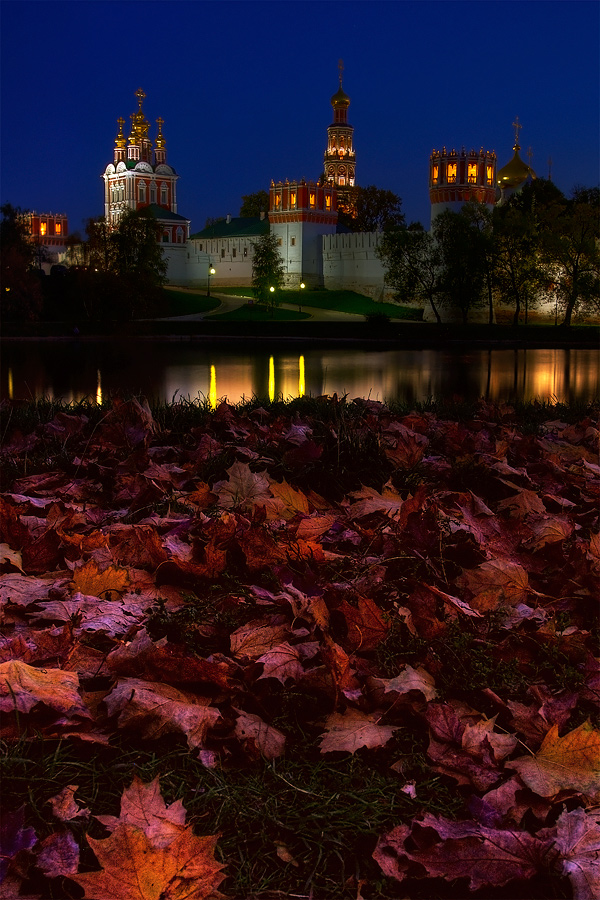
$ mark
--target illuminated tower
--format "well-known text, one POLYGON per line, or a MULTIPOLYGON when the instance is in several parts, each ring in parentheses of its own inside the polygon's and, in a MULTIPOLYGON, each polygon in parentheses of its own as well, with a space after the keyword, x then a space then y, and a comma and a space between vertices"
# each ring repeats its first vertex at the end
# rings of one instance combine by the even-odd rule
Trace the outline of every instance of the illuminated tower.
POLYGON ((464 146, 459 154, 455 149, 448 152, 445 147, 441 151, 433 150, 429 163, 429 190, 431 206, 431 221, 446 209, 459 213, 464 204, 471 200, 486 204, 490 209, 494 206, 496 198, 496 155, 494 151, 472 150, 467 153, 464 146))
POLYGON ((304 282, 308 287, 323 286, 323 234, 335 234, 338 219, 336 190, 333 184, 319 184, 303 181, 271 183, 269 217, 270 232, 276 236, 285 268, 285 283, 287 287, 297 288, 304 282))
POLYGON ((158 131, 154 145, 149 136, 150 125, 143 112, 144 91, 140 88, 135 92, 139 107, 131 116, 131 129, 127 139, 122 130, 126 120, 118 118, 119 131, 115 139, 112 163, 107 166, 103 175, 105 220, 112 225, 116 225, 126 209, 137 210, 148 208, 157 220, 160 242, 167 244, 185 244, 189 235, 189 221, 177 213, 176 183, 179 177, 173 168, 166 163, 166 143, 162 130, 163 118, 157 119, 158 131))
POLYGON ((513 147, 514 155, 511 161, 499 170, 497 174, 497 185, 500 190, 500 196, 498 203, 506 202, 511 195, 517 191, 519 191, 528 180, 536 179, 536 174, 531 167, 522 160, 519 155, 520 146, 519 143, 519 132, 522 127, 517 116, 513 125, 515 129, 515 139, 513 147))
POLYGON ((353 136, 354 128, 347 121, 347 115, 350 99, 343 90, 342 85, 343 61, 339 60, 339 90, 332 96, 331 102, 334 112, 334 121, 328 128, 328 142, 327 149, 324 155, 324 180, 337 186, 339 206, 345 206, 351 193, 351 189, 355 186, 355 152, 353 146, 353 136))

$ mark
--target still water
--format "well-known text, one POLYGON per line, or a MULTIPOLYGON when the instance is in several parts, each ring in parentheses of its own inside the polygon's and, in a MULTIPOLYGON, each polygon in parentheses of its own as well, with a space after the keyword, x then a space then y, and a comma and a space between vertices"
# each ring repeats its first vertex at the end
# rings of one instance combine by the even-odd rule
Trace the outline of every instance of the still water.
POLYGON ((72 401, 88 398, 100 400, 115 392, 142 393, 152 399, 162 400, 207 398, 213 406, 223 398, 234 404, 243 399, 331 395, 411 402, 457 397, 472 400, 484 397, 494 400, 590 401, 599 398, 599 353, 594 349, 475 349, 470 352, 434 349, 361 350, 346 348, 324 349, 302 344, 284 345, 276 350, 256 346, 228 348, 225 343, 161 342, 154 341, 122 342, 8 342, 3 342, 0 373, 0 398, 22 399, 47 397, 72 401))

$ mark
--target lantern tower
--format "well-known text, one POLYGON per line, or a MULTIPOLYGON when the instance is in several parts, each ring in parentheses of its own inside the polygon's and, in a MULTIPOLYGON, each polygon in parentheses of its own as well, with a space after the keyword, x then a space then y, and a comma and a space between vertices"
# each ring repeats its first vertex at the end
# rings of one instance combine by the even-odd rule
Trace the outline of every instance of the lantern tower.
POLYGON ((347 205, 355 184, 355 151, 353 145, 353 137, 354 127, 347 122, 348 108, 351 100, 342 88, 343 63, 341 59, 338 64, 339 72, 339 90, 330 98, 334 113, 334 121, 328 128, 328 142, 324 157, 324 180, 337 188, 338 200, 341 208, 347 205))
POLYGON ((494 206, 496 198, 496 154, 492 151, 484 151, 483 147, 478 151, 472 150, 468 153, 463 146, 459 154, 454 148, 448 152, 444 146, 441 151, 434 149, 429 159, 429 190, 431 206, 431 222, 442 212, 447 209, 459 213, 464 204, 471 200, 486 204, 490 209, 494 206))

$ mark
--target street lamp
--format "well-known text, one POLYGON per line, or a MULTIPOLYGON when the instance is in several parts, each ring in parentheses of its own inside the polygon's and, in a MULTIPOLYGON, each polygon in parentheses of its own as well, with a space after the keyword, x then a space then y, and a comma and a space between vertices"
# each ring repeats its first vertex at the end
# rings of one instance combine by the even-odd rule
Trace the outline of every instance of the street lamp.
POLYGON ((215 274, 215 270, 213 266, 209 266, 208 270, 207 283, 207 297, 210 297, 210 278, 215 274))
MULTIPOLYGON (((299 305, 299 311, 301 314, 302 310, 302 302, 300 298, 299 305)), ((305 287, 305 285, 303 281, 302 283, 301 281, 300 286, 301 292, 305 287)))
POLYGON ((271 318, 273 318, 274 310, 274 295, 275 289, 272 285, 269 289, 271 296, 271 318))

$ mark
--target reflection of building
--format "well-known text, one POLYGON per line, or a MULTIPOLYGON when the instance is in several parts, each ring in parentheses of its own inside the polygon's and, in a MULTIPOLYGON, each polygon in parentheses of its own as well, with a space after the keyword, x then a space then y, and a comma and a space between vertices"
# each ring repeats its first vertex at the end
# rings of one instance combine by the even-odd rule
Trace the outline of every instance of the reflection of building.
POLYGON ((112 163, 107 166, 102 177, 104 181, 104 213, 107 223, 115 226, 125 211, 146 209, 156 218, 158 237, 163 246, 164 255, 168 264, 167 277, 169 281, 185 280, 187 256, 185 246, 189 236, 189 220, 178 214, 176 184, 179 177, 173 168, 167 164, 166 142, 162 131, 163 119, 157 119, 158 130, 154 143, 149 136, 150 125, 143 112, 142 106, 146 95, 141 88, 136 91, 139 109, 130 116, 132 122, 129 137, 125 137, 123 130, 125 119, 118 118, 119 131, 115 139, 112 163))

